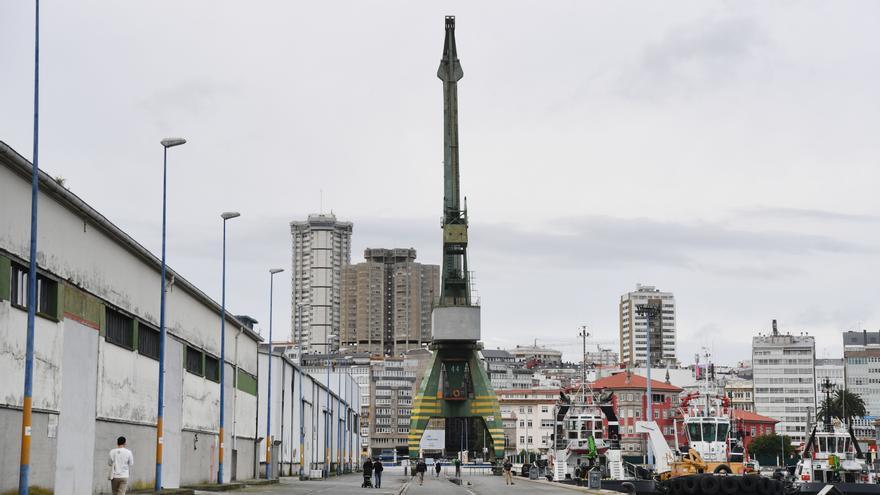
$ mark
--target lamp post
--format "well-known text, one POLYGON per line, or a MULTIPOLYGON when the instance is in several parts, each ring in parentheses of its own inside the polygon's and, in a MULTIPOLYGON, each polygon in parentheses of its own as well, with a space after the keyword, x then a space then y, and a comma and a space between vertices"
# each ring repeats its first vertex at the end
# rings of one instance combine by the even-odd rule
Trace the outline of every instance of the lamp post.
POLYGON ((581 330, 578 335, 582 338, 583 345, 582 360, 582 384, 581 386, 582 400, 585 405, 586 402, 586 397, 585 395, 587 378, 586 361, 586 339, 591 335, 587 330, 587 326, 583 325, 585 326, 581 326, 581 330))
POLYGON ((224 432, 225 406, 225 321, 226 317, 225 302, 226 272, 226 222, 241 215, 237 212, 223 212, 221 216, 223 223, 222 246, 222 277, 221 300, 221 346, 220 369, 220 404, 219 439, 218 474, 218 484, 224 484, 224 449, 225 445, 224 432))
POLYGON ((23 392, 19 482, 19 495, 25 495, 29 493, 29 475, 32 417, 32 398, 34 347, 34 333, 37 296, 36 288, 37 282, 36 272, 38 209, 39 175, 38 158, 38 128, 39 90, 39 0, 35 0, 34 100, 32 178, 31 198, 31 216, 29 258, 29 267, 27 289, 27 298, 28 311, 26 333, 26 349, 23 392))
POLYGON ((268 361, 267 402, 267 416, 266 447, 266 480, 270 479, 271 467, 271 448, 272 444, 271 435, 271 407, 272 359, 273 354, 272 341, 272 327, 274 275, 285 271, 280 268, 274 268, 269 270, 270 276, 270 296, 269 319, 269 329, 268 348, 269 346, 268 361))
POLYGON ((299 365, 300 377, 300 444, 299 448, 300 460, 300 470, 299 475, 301 480, 305 479, 304 460, 304 442, 305 438, 304 423, 304 396, 303 385, 302 354, 301 329, 301 310, 302 304, 297 303, 295 307, 296 344, 298 348, 297 353, 297 364, 299 365))
POLYGON ((168 148, 185 144, 186 140, 182 138, 164 138, 160 143, 163 147, 163 189, 162 212, 161 267, 160 315, 159 362, 158 389, 157 421, 156 428, 156 453, 155 482, 154 486, 156 491, 162 490, 162 482, 163 442, 164 428, 163 418, 164 414, 164 386, 165 364, 165 343, 166 335, 165 320, 166 298, 166 231, 167 209, 167 154, 168 148))
MULTIPOLYGON (((651 375, 652 358, 651 325, 652 320, 661 312, 660 307, 649 304, 644 305, 637 305, 637 314, 644 317, 646 321, 646 417, 646 421, 653 421, 653 405, 651 375)), ((652 467, 654 463, 653 451, 649 448, 650 442, 650 437, 646 442, 647 464, 652 467)))

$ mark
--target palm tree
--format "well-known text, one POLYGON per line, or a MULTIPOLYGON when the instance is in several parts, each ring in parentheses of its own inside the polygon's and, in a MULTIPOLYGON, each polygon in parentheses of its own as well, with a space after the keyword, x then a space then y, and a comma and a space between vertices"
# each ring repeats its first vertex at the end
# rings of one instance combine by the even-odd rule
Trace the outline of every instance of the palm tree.
MULTIPOLYGON (((844 390, 837 390, 831 399, 830 410, 830 414, 832 418, 839 418, 845 421, 848 425, 853 417, 861 417, 867 414, 865 403, 860 395, 844 390)), ((826 412, 826 401, 824 400, 819 408, 817 420, 821 423, 824 420, 826 412)))

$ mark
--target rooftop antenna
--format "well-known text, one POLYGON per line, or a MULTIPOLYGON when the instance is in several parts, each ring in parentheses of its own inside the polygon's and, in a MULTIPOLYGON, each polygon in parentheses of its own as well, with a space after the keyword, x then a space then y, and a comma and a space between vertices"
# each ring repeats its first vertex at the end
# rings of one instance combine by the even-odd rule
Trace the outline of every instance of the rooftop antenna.
POLYGON ((777 320, 773 318, 772 323, 772 331, 774 336, 778 336, 777 320))
POLYGON ((323 214, 323 188, 319 189, 319 198, 320 196, 319 210, 320 214, 323 214))

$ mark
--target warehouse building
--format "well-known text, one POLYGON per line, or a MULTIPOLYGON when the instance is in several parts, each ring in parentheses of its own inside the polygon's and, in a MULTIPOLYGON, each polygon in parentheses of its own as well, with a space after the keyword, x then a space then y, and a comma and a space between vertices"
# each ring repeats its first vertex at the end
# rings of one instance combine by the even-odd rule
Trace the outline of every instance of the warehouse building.
MULTIPOLYGON (((154 483, 159 352, 160 260, 110 221, 43 172, 40 176, 38 257, 31 464, 31 484, 60 494, 108 493, 107 454, 118 436, 125 436, 136 458, 130 485, 133 489, 151 487, 154 483)), ((168 487, 217 481, 220 379, 220 305, 173 270, 168 270, 163 486, 168 487)), ((18 479, 27 318, 27 282, 30 229, 31 163, 0 141, 0 377, 0 486, 0 492, 17 489, 18 479)), ((230 315, 226 322, 226 371, 225 480, 254 478, 259 460, 256 449, 258 335, 230 315)))

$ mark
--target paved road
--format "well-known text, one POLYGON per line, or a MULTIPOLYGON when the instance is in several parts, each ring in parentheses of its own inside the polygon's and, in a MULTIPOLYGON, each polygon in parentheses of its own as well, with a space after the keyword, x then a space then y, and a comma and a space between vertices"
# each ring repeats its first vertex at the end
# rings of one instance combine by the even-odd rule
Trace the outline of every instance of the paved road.
MULTIPOLYGON (((578 491, 552 484, 531 482, 520 477, 515 477, 513 486, 506 486, 503 477, 487 475, 464 476, 465 485, 460 486, 450 482, 448 477, 443 474, 440 478, 425 476, 424 485, 419 485, 418 480, 403 476, 403 472, 398 472, 386 470, 383 476, 382 489, 361 489, 362 476, 358 474, 346 475, 325 481, 302 481, 285 478, 277 485, 258 486, 227 493, 244 494, 293 495, 398 495, 406 482, 410 484, 404 490, 404 495, 515 495, 519 494, 564 495, 577 495, 578 491)), ((196 492, 200 495, 208 495, 210 492, 196 492)), ((580 493, 590 493, 584 490, 580 493)))

